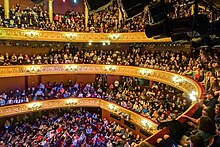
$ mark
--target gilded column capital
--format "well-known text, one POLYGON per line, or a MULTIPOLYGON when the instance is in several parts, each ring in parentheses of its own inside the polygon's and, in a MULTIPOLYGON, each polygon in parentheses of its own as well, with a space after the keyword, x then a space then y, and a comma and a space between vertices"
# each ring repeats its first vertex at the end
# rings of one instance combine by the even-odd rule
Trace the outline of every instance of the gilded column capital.
POLYGON ((48 0, 48 4, 49 16, 50 22, 54 21, 53 20, 53 4, 52 6, 53 0, 48 0))

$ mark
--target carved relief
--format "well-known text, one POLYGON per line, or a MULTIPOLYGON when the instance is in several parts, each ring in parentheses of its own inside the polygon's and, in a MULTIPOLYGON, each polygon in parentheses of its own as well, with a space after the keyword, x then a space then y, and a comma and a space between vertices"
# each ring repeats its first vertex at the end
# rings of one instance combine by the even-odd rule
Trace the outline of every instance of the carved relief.
POLYGON ((33 75, 33 74, 37 75, 58 74, 101 74, 120 75, 136 77, 155 81, 163 83, 179 89, 187 94, 188 94, 193 91, 192 90, 198 93, 198 97, 202 96, 201 95, 201 90, 198 84, 193 80, 187 77, 176 74, 175 73, 167 72, 160 70, 144 68, 128 66, 118 66, 114 65, 114 66, 109 65, 81 64, 60 64, 56 65, 34 65, 12 66, 2 66, 0 69, 0 77, 5 77, 24 76, 33 75), (178 76, 182 78, 183 80, 182 82, 177 84, 172 81, 174 80, 172 80, 174 76, 178 76))
POLYGON ((169 38, 157 39, 147 38, 144 32, 123 33, 75 33, 67 32, 53 31, 27 30, 7 28, 0 28, 0 35, 2 39, 15 40, 24 40, 49 41, 70 42, 90 42, 88 41, 99 42, 106 41, 106 40, 117 43, 144 42, 171 42, 171 39, 169 38))

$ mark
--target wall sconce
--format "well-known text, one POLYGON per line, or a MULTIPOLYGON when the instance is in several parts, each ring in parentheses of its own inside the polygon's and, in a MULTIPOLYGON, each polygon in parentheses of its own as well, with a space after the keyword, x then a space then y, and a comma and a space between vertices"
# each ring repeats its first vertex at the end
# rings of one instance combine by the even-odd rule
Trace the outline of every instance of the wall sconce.
POLYGON ((109 72, 111 72, 116 71, 117 67, 116 66, 112 66, 108 65, 106 67, 105 65, 105 70, 109 72))
POLYGON ((118 40, 120 38, 120 34, 111 34, 110 36, 109 34, 109 39, 113 40, 114 41, 118 40))
POLYGON ((76 71, 78 67, 77 65, 68 65, 70 66, 66 66, 66 70, 69 71, 76 71))
POLYGON ((42 106, 42 104, 38 102, 33 102, 27 105, 29 111, 34 111, 39 110, 42 106))
POLYGON ((179 86, 181 83, 182 82, 185 80, 181 77, 176 75, 177 76, 175 76, 172 78, 173 82, 176 86, 179 86))
POLYGON ((196 91, 192 91, 189 95, 189 98, 193 101, 197 101, 197 99, 198 93, 196 91))
POLYGON ((67 99, 65 104, 71 106, 73 106, 77 104, 77 101, 74 99, 67 99))
POLYGON ((23 34, 27 37, 31 38, 35 38, 39 36, 39 33, 38 32, 30 31, 31 32, 26 32, 23 34))
POLYGON ((122 112, 121 111, 120 115, 123 119, 129 121, 130 117, 130 115, 122 112))
POLYGON ((65 35, 66 38, 70 40, 76 39, 77 37, 77 35, 72 33, 69 33, 65 35))
POLYGON ((149 76, 150 75, 152 71, 148 69, 141 69, 140 71, 140 75, 145 76, 149 76))
POLYGON ((115 112, 117 112, 117 107, 115 105, 111 104, 108 105, 110 111, 115 112))
POLYGON ((40 68, 41 67, 35 66, 29 66, 31 67, 27 67, 26 71, 33 74, 41 71, 40 68))
POLYGON ((150 124, 149 126, 149 121, 145 119, 143 119, 142 121, 141 119, 141 124, 145 127, 149 128, 150 124))
POLYGON ((110 45, 110 41, 102 41, 102 44, 104 45, 108 44, 106 45, 110 45))

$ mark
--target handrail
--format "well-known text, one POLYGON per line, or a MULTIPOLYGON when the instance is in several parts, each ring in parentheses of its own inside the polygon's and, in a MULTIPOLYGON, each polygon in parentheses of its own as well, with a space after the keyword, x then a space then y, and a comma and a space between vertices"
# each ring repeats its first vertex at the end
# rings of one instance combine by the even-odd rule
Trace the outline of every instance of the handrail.
POLYGON ((35 41, 44 41, 65 42, 97 42, 101 43, 103 42, 120 43, 124 43, 145 42, 171 42, 171 38, 165 38, 159 39, 147 38, 144 32, 140 32, 122 33, 85 33, 54 31, 33 30, 29 29, 25 29, 7 28, 0 28, 0 38, 4 40, 14 40, 35 41))
POLYGON ((74 107, 99 107, 112 113, 119 115, 119 113, 129 114, 129 121, 137 125, 143 129, 151 135, 157 132, 157 125, 159 125, 150 119, 130 110, 114 103, 98 98, 64 98, 62 99, 57 99, 45 100, 35 101, 27 103, 8 105, 0 107, 0 118, 2 117, 6 117, 11 116, 32 112, 46 110, 59 108, 74 107), (143 126, 143 122, 147 122, 148 126, 149 127, 143 126))
MULTIPOLYGON (((199 99, 203 99, 204 90, 202 86, 197 82, 191 78, 184 76, 180 75, 176 73, 155 69, 146 68, 130 66, 105 65, 89 64, 57 64, 55 65, 28 65, 6 66, 1 66, 0 71, 0 77, 9 77, 24 76, 37 75, 70 74, 104 74, 115 75, 128 76, 146 79, 163 83, 169 85, 178 89, 184 92, 188 96, 194 94, 193 97, 195 98, 190 107, 187 111, 182 114, 187 114, 192 115, 195 111, 198 104, 199 99)), ((180 116, 176 119, 182 122, 186 121, 180 116)), ((154 128, 153 134, 158 134, 162 130, 156 131, 154 128)), ((18 110, 24 110, 24 107, 17 107, 18 110)), ((140 125, 138 126, 143 126, 143 122, 135 123, 140 125)), ((133 120, 141 120, 141 118, 136 118, 133 120)), ((151 143, 149 140, 151 137, 145 140, 151 143)), ((105 109, 109 107, 107 106, 102 108, 105 109)), ((7 111, 11 111, 10 109, 6 109, 7 111)), ((9 107, 8 105, 4 107, 9 107)), ((0 114, 4 112, 0 112, 0 114)))

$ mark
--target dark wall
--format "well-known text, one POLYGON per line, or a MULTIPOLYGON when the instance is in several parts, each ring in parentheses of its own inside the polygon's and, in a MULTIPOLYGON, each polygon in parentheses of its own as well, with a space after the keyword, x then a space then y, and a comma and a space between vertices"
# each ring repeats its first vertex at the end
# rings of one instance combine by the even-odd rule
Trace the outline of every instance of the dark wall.
POLYGON ((7 78, 0 78, 0 93, 7 92, 11 90, 15 90, 17 89, 21 90, 25 89, 25 77, 11 77, 7 78))
POLYGON ((19 77, 0 78, 0 94, 4 92, 7 92, 11 90, 15 90, 17 89, 22 90, 26 88, 35 86, 39 84, 39 83, 56 82, 62 82, 66 83, 68 80, 72 80, 72 82, 81 82, 84 84, 88 83, 89 82, 95 82, 95 79, 96 75, 72 75, 68 74, 70 75, 37 75, 29 76, 23 77, 25 76, 19 77))
POLYGON ((72 80, 72 82, 81 82, 85 84, 89 82, 95 82, 95 79, 96 75, 43 75, 41 79, 42 84, 43 83, 50 82, 67 82, 68 80, 72 80))

